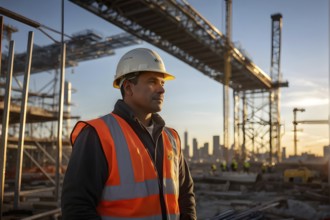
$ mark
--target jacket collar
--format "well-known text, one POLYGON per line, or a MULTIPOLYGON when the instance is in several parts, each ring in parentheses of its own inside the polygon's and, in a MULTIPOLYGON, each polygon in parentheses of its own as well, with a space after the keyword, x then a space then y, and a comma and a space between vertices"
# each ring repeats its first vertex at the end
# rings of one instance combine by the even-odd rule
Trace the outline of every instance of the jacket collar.
MULTIPOLYGON (((113 113, 117 114, 118 115, 127 121, 129 124, 134 125, 139 124, 139 126, 143 129, 145 129, 140 121, 135 117, 134 113, 130 107, 122 100, 121 99, 116 102, 113 113)), ((155 141, 158 136, 163 129, 165 125, 165 122, 159 114, 155 113, 153 113, 152 116, 152 121, 154 125, 154 129, 153 136, 155 141)))

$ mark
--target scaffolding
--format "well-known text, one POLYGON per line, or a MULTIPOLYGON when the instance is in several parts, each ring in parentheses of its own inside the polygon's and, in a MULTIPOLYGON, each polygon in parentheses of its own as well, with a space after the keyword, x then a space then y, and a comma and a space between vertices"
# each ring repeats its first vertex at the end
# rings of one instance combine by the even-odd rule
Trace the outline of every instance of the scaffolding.
MULTIPOLYGON (((11 34, 18 30, 8 25, 3 25, 3 19, 1 15, 1 36, 4 29, 6 39, 9 43, 8 53, 1 53, 1 67, 0 98, 0 119, 2 123, 1 150, 1 167, 2 171, 0 216, 4 213, 9 214, 24 209, 29 211, 25 215, 34 216, 33 219, 50 215, 55 217, 60 215, 59 202, 60 186, 71 149, 69 139, 70 130, 69 121, 73 119, 79 119, 79 116, 72 116, 70 110, 71 82, 65 82, 64 68, 76 66, 79 62, 96 59, 107 56, 114 55, 114 49, 129 46, 142 42, 132 35, 125 33, 103 38, 101 34, 94 30, 84 30, 70 36, 61 45, 56 41, 52 44, 44 46, 38 46, 33 43, 34 33, 30 31, 28 37, 26 52, 15 55, 15 41, 11 40, 11 34), (54 77, 38 91, 29 91, 29 79, 31 74, 44 72, 47 71, 54 71, 54 77), (12 87, 12 79, 16 80, 18 87, 12 87), (18 76, 24 76, 23 83, 18 80, 18 76), (66 129, 61 127, 66 123, 66 129), (43 201, 46 197, 49 201, 43 201)), ((1 7, 0 13, 24 23, 34 24, 38 23, 1 7)))

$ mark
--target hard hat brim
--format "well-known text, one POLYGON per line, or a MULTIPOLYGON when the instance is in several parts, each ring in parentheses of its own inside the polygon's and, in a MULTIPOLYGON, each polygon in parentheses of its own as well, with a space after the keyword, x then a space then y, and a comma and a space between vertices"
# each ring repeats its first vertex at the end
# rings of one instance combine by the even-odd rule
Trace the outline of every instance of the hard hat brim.
MULTIPOLYGON (((160 73, 164 74, 164 80, 166 81, 170 80, 174 80, 175 78, 175 76, 169 73, 165 72, 155 71, 151 71, 153 72, 160 73)), ((120 86, 119 87, 121 79, 125 76, 122 77, 117 79, 113 81, 113 86, 114 88, 118 88, 119 90, 120 86)), ((141 72, 143 72, 142 70, 141 72)))

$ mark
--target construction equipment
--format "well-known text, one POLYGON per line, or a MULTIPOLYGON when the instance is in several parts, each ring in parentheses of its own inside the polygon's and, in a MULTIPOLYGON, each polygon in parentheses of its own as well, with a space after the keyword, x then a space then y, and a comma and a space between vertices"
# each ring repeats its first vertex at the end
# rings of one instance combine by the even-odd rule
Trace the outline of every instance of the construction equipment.
POLYGON ((317 177, 317 173, 305 167, 300 167, 296 169, 286 169, 284 172, 284 180, 285 182, 302 183, 306 183, 310 182, 317 177))

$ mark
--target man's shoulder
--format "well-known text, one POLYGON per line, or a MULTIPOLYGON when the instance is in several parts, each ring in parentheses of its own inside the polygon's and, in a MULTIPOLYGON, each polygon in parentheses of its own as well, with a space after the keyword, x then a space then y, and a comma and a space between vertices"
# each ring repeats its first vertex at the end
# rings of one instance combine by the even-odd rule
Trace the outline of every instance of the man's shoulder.
POLYGON ((178 135, 178 134, 177 130, 171 127, 166 126, 165 125, 164 130, 167 130, 173 132, 178 135))
POLYGON ((164 127, 164 131, 169 134, 176 140, 177 140, 178 143, 180 143, 180 137, 178 133, 174 128, 169 127, 165 126, 167 127, 164 127))

